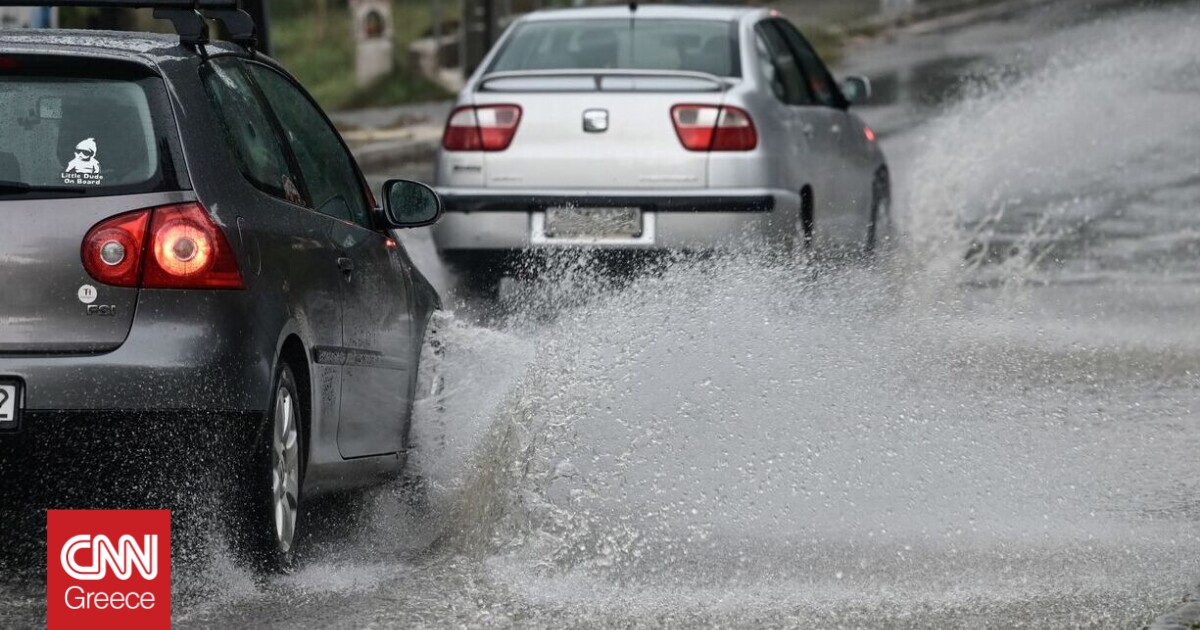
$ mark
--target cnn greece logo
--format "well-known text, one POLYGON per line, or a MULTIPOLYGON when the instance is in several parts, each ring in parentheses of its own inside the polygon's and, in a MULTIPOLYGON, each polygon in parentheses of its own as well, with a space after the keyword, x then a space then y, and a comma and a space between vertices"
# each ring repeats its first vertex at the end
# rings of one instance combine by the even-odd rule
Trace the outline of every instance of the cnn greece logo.
POLYGON ((155 580, 158 574, 158 534, 144 535, 141 547, 131 535, 121 535, 115 546, 108 536, 82 534, 70 538, 62 547, 60 558, 63 569, 69 576, 77 580, 86 581, 104 580, 110 568, 119 580, 129 580, 135 567, 144 580, 155 580), (91 564, 79 564, 77 557, 80 551, 91 551, 91 564))
POLYGON ((86 627, 93 630, 113 630, 131 628, 150 630, 170 627, 170 579, 171 551, 170 512, 166 510, 48 510, 47 517, 47 605, 49 630, 86 627))

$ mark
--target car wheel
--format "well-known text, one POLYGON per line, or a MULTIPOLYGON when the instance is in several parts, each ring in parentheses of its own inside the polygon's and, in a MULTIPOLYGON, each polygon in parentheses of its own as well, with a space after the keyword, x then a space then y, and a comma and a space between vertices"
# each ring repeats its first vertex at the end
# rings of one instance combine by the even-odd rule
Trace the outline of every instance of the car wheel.
POLYGON ((458 287, 461 293, 465 297, 488 300, 493 300, 498 297, 500 284, 505 272, 501 257, 489 252, 465 252, 446 255, 446 260, 458 276, 458 287))
POLYGON ((253 556, 260 568, 269 572, 286 572, 294 565, 296 545, 301 530, 300 507, 304 455, 303 410, 298 387, 291 367, 284 362, 277 371, 272 402, 265 429, 254 450, 253 469, 247 480, 249 501, 244 519, 253 556))
POLYGON ((871 215, 868 226, 865 251, 869 255, 873 254, 891 238, 891 231, 892 227, 890 181, 886 170, 880 170, 876 175, 872 184, 871 203, 871 215))

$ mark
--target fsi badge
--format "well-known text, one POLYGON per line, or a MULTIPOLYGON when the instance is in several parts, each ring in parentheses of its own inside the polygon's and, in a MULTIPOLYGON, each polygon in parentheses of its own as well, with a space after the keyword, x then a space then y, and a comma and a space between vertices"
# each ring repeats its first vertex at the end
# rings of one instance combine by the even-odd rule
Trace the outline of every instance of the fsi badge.
POLYGON ((170 557, 170 510, 48 510, 47 515, 47 612, 48 630, 83 628, 98 630, 137 628, 141 630, 169 629, 171 624, 170 557))

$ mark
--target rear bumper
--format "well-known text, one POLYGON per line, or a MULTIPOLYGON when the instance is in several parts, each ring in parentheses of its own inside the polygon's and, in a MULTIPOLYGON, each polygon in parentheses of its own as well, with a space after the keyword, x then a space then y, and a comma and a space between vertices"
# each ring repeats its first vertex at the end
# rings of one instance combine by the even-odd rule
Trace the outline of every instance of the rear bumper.
POLYGON ((716 248, 769 242, 797 228, 800 202, 798 194, 783 190, 763 189, 690 190, 680 191, 503 191, 442 188, 438 191, 445 201, 446 213, 434 229, 435 242, 441 251, 470 250, 516 250, 540 247, 587 247, 629 249, 671 249, 716 248), (642 209, 647 232, 643 238, 626 240, 584 241, 546 238, 540 231, 542 213, 549 207, 636 207, 642 209))
POLYGON ((268 405, 275 340, 261 337, 262 325, 255 321, 250 294, 244 291, 214 291, 201 294, 192 291, 142 290, 129 335, 119 348, 102 354, 76 355, 0 355, 0 377, 14 377, 24 383, 25 420, 36 411, 130 411, 262 412, 268 405))

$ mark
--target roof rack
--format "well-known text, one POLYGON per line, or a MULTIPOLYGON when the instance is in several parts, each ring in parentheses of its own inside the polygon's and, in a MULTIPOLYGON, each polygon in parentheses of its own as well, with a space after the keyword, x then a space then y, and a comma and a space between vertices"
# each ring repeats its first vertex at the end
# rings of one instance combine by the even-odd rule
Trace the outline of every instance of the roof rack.
POLYGON ((0 6, 26 6, 33 5, 60 7, 119 8, 151 8, 155 18, 171 21, 180 38, 181 44, 194 47, 209 43, 207 19, 220 22, 228 33, 229 39, 251 51, 257 43, 256 25, 250 15, 238 8, 237 0, 31 0, 0 0, 0 6))

